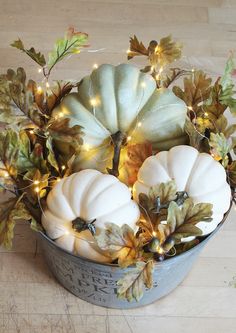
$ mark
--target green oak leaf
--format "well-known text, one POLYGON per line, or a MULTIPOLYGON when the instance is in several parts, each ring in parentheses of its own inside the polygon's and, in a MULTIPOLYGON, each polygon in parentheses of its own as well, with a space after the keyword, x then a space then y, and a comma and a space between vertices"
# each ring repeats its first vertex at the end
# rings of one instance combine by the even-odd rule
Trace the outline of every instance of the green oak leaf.
POLYGON ((19 39, 15 41, 11 44, 11 46, 16 48, 24 52, 25 53, 33 60, 42 67, 46 65, 46 61, 44 55, 42 53, 38 52, 32 47, 29 49, 25 49, 23 42, 22 43, 21 39, 19 39))
POLYGON ((168 213, 167 220, 166 224, 159 224, 158 227, 160 242, 164 245, 170 236, 175 242, 175 244, 180 244, 183 238, 191 236, 200 236, 203 232, 195 225, 201 221, 206 222, 210 222, 212 219, 212 204, 206 203, 199 203, 195 205, 192 199, 188 198, 183 203, 182 207, 178 206, 176 202, 172 201, 168 208, 168 213))

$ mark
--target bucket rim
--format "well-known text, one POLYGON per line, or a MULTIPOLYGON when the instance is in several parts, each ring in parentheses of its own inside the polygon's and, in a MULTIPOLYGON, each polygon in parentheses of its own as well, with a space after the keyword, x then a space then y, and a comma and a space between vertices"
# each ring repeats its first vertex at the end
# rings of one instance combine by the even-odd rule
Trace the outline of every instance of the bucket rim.
MULTIPOLYGON (((222 220, 217 226, 214 230, 213 232, 208 235, 201 237, 204 239, 201 241, 195 246, 186 251, 181 253, 176 256, 171 257, 165 260, 159 262, 155 261, 154 263, 154 267, 166 265, 173 263, 176 260, 178 260, 178 258, 183 257, 192 252, 195 252, 197 248, 202 247, 214 236, 223 225, 227 218, 231 210, 232 206, 232 200, 231 200, 229 209, 227 211, 224 215, 223 219, 222 220)), ((53 240, 43 232, 39 231, 38 233, 47 241, 52 245, 58 250, 70 256, 75 259, 79 258, 81 260, 94 264, 102 266, 106 266, 114 268, 119 268, 123 270, 118 264, 106 263, 97 262, 97 261, 83 257, 84 256, 74 254, 64 249, 57 245, 55 241, 53 240)), ((135 266, 130 266, 125 269, 129 269, 133 267, 135 266)))

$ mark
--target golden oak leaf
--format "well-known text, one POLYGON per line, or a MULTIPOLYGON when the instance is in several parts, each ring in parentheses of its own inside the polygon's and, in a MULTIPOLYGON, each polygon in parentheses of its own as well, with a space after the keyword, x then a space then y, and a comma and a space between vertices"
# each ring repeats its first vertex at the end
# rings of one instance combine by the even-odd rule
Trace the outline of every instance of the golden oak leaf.
POLYGON ((139 255, 140 247, 140 242, 136 237, 133 229, 132 229, 127 225, 125 224, 120 227, 113 223, 109 223, 106 225, 106 229, 102 230, 99 235, 95 237, 97 241, 98 246, 103 250, 108 251, 113 259, 114 260, 118 259, 118 264, 122 267, 126 267, 131 265, 136 262, 139 255))
POLYGON ((117 292, 118 296, 118 298, 122 299, 126 299, 130 302, 134 300, 139 301, 142 297, 144 292, 144 288, 147 287, 148 289, 152 288, 153 284, 153 273, 154 265, 152 260, 151 260, 146 263, 144 262, 139 262, 136 264, 136 268, 133 269, 127 273, 126 273, 124 277, 117 282, 117 284, 119 287, 117 292))

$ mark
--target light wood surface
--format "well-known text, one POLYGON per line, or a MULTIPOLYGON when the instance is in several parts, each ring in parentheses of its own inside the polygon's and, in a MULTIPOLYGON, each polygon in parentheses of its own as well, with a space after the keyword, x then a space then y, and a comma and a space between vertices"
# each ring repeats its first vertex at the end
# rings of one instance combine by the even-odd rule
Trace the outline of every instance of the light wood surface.
MULTIPOLYGON (((35 234, 24 224, 19 224, 16 229, 16 236, 12 251, 0 250, 0 333, 151 333, 196 333, 236 333, 236 213, 233 209, 227 222, 219 233, 207 245, 188 277, 172 294, 149 306, 133 310, 109 310, 91 305, 75 297, 69 293, 54 280, 44 262, 40 250, 36 253, 36 243, 35 234)), ((22 38, 28 46, 33 46, 44 51, 49 51, 54 40, 61 35, 69 25, 75 25, 78 30, 89 32, 91 49, 95 50, 102 49, 98 52, 82 52, 79 58, 75 57, 58 66, 54 78, 70 78, 77 79, 90 71, 93 64, 107 62, 114 64, 125 61, 129 35, 135 34, 145 41, 161 37, 170 33, 184 43, 184 63, 189 66, 207 68, 209 72, 215 76, 221 73, 229 50, 236 50, 236 0, 96 0, 90 1, 66 0, 0 0, 0 66, 1 72, 10 67, 23 66, 34 79, 41 80, 41 76, 37 72, 37 67, 24 55, 9 47, 10 43, 18 37, 22 38)))

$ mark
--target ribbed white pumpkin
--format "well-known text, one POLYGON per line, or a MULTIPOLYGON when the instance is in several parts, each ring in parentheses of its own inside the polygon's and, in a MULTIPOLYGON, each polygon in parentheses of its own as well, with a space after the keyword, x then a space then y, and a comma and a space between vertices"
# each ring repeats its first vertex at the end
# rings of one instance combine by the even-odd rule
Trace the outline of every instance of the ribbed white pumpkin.
POLYGON ((47 235, 57 243, 61 247, 69 251, 99 262, 110 262, 110 257, 100 250, 94 242, 94 239, 89 231, 75 232, 72 228, 72 221, 78 217, 88 222, 96 219, 95 225, 98 231, 104 228, 107 222, 111 222, 120 226, 127 223, 131 228, 136 229, 136 223, 139 218, 140 214, 138 206, 131 198, 131 193, 128 187, 122 183, 114 176, 103 174, 96 170, 91 170, 87 169, 73 174, 57 183, 50 192, 47 198, 47 208, 42 217, 42 224, 46 231, 47 235))
POLYGON ((121 64, 117 66, 104 64, 83 79, 78 89, 78 93, 72 93, 66 96, 58 107, 54 111, 54 116, 64 116, 70 118, 70 125, 82 125, 84 134, 82 150, 77 159, 78 169, 91 168, 102 170, 112 158, 109 154, 109 146, 110 136, 116 132, 120 131, 132 137, 132 142, 138 142, 147 140, 153 144, 154 149, 163 150, 185 142, 185 135, 183 129, 185 121, 187 108, 184 102, 173 94, 175 93, 168 89, 156 89, 156 84, 151 75, 143 73, 135 66, 128 64, 121 64), (100 147, 105 144, 105 149, 100 147))
MULTIPOLYGON (((146 159, 139 171, 138 175, 138 179, 134 185, 134 198, 138 200, 139 193, 148 193, 150 187, 174 179, 176 183, 178 191, 186 191, 195 203, 209 203, 213 204, 213 220, 210 222, 200 222, 196 225, 202 230, 204 236, 211 233, 221 221, 225 212, 229 209, 230 205, 231 193, 230 187, 226 180, 226 174, 225 170, 221 164, 213 159, 211 155, 204 153, 200 153, 194 148, 189 146, 182 145, 171 148, 170 151, 164 151, 157 154, 146 159)), ((188 238, 190 241, 192 238, 188 238)))

